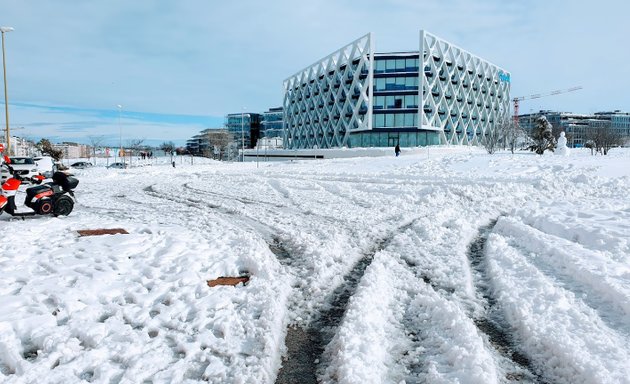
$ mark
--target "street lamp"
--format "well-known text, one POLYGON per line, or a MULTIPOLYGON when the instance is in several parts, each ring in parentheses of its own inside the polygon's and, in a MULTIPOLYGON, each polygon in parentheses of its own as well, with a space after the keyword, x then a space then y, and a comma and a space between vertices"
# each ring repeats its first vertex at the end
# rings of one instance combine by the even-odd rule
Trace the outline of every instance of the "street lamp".
POLYGON ((14 30, 12 27, 0 26, 2 45, 3 70, 4 80, 4 85, 5 107, 6 129, 6 133, 7 153, 11 154, 10 153, 10 132, 9 123, 8 100, 7 84, 6 75, 6 71, 5 48, 5 36, 4 36, 6 32, 10 32, 14 30))
POLYGON ((244 112, 245 108, 244 107, 241 116, 241 123, 242 143, 242 162, 244 162, 244 115, 248 115, 248 116, 250 119, 250 133, 251 131, 251 116, 249 113, 245 114, 244 112))
POLYGON ((119 154, 122 154, 122 137, 121 118, 121 113, 122 105, 118 104, 117 107, 119 112, 118 116, 119 134, 119 154))

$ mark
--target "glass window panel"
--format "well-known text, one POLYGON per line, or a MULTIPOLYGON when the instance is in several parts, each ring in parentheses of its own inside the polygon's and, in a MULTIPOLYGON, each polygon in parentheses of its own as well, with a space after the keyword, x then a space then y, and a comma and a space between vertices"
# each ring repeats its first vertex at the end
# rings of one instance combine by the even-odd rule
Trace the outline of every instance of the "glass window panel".
POLYGON ((400 72, 405 70, 405 59, 396 59, 396 70, 400 72))
POLYGON ((380 114, 375 114, 374 117, 373 121, 374 127, 384 127, 384 116, 386 115, 380 114))
POLYGON ((413 120, 414 120, 413 118, 415 114, 411 113, 407 113, 405 114, 404 115, 404 126, 405 126, 409 127, 414 126, 413 120))
POLYGON ((388 90, 392 90, 396 89, 396 82, 395 84, 396 78, 388 78, 384 80, 386 80, 386 84, 385 89, 388 90))
POLYGON ((408 147, 410 146, 408 136, 409 138, 409 133, 403 132, 399 134, 399 142, 400 146, 404 147, 408 147))
POLYGON ((404 98, 404 107, 407 108, 417 108, 417 106, 418 105, 414 104, 414 95, 406 95, 404 98))
POLYGON ((417 65, 417 61, 414 59, 409 59, 409 58, 405 60, 405 66, 407 71, 416 71, 418 70, 417 65))
POLYGON ((383 115, 385 116, 385 127, 393 127, 394 125, 394 115, 392 114, 383 115))
POLYGON ((375 63, 375 70, 377 73, 381 73, 385 71, 385 64, 386 64, 384 60, 377 60, 375 63))
POLYGON ((375 88, 377 91, 381 91, 386 89, 386 79, 382 78, 379 78, 375 79, 375 88))
POLYGON ((394 72, 395 70, 395 60, 386 60, 386 72, 394 72))
POLYGON ((384 101, 384 96, 376 96, 374 99, 374 108, 377 109, 383 109, 385 100, 384 101))
POLYGON ((389 108, 394 108, 395 99, 394 96, 387 96, 386 99, 386 108, 391 109, 389 108))

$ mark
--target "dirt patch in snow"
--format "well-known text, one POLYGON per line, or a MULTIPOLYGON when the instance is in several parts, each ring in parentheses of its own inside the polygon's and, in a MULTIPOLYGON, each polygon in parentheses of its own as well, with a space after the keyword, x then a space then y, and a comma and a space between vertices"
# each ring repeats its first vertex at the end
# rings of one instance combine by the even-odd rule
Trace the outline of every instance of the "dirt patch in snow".
POLYGON ((111 234, 129 234, 125 229, 121 228, 112 228, 110 229, 103 229, 81 230, 77 230, 78 234, 81 236, 93 236, 111 234))
POLYGON ((213 287, 221 285, 226 285, 235 286, 241 283, 245 284, 249 281, 249 277, 247 276, 241 276, 239 277, 220 277, 216 279, 207 281, 207 283, 209 287, 213 287))

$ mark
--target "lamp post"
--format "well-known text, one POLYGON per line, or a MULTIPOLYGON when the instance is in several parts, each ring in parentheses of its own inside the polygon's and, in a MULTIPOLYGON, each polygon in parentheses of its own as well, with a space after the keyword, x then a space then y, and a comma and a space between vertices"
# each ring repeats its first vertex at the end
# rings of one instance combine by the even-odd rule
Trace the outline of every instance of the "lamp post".
POLYGON ((2 45, 3 70, 4 85, 5 107, 6 129, 6 135, 7 153, 11 154, 10 150, 11 148, 10 141, 9 115, 8 108, 8 96, 7 87, 6 70, 5 47, 5 33, 10 32, 14 30, 12 27, 0 26, 2 45))
POLYGON ((121 118, 121 113, 122 105, 118 104, 117 106, 118 110, 118 115, 119 135, 119 155, 120 153, 122 158, 122 137, 121 118))
MULTIPOLYGON (((244 113, 245 108, 244 107, 241 116, 241 123, 242 143, 242 152, 241 150, 242 156, 242 162, 244 162, 244 116, 247 115, 250 117, 250 121, 251 119, 251 115, 248 113, 244 113)), ((251 121, 250 122, 250 133, 251 131, 251 121)))

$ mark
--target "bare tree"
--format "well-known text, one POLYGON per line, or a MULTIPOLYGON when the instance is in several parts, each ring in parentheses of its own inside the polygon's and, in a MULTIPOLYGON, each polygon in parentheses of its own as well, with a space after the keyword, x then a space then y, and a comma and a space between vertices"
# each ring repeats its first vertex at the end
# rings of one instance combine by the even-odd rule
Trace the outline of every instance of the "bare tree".
POLYGON ((175 149, 175 144, 171 141, 167 142, 163 142, 160 146, 159 149, 160 149, 166 153, 172 153, 175 149))
POLYGON ((134 139, 128 142, 128 147, 130 148, 129 155, 129 162, 131 166, 131 164, 133 155, 138 153, 145 139, 134 139))
POLYGON ((129 142, 129 147, 134 151, 137 153, 142 147, 142 143, 143 143, 145 139, 134 139, 129 142))
POLYGON ((585 136, 587 143, 587 147, 591 148, 591 152, 593 155, 593 148, 595 149, 595 153, 600 153, 603 155, 607 155, 610 149, 624 144, 624 139, 620 132, 614 129, 609 125, 595 128, 589 128, 586 132, 585 136))
POLYGON ((525 131, 511 118, 505 118, 498 122, 495 127, 499 132, 500 137, 504 144, 504 148, 506 147, 510 149, 511 153, 514 154, 514 152, 519 143, 523 142, 526 137, 525 131))
POLYGON ((219 129, 206 132, 206 138, 208 143, 208 147, 204 151, 203 156, 214 158, 218 156, 218 160, 223 160, 223 157, 226 152, 229 145, 233 139, 232 135, 226 130, 217 130, 219 129))
POLYGON ((95 166, 96 164, 96 152, 97 148, 101 147, 101 143, 105 140, 104 136, 89 136, 89 140, 91 145, 94 159, 95 166))
POLYGON ((502 130, 502 126, 503 122, 497 122, 490 130, 486 131, 481 141, 482 144, 488 153, 488 154, 492 154, 496 152, 500 147, 503 139, 502 130))

